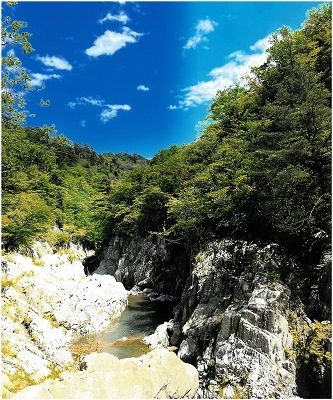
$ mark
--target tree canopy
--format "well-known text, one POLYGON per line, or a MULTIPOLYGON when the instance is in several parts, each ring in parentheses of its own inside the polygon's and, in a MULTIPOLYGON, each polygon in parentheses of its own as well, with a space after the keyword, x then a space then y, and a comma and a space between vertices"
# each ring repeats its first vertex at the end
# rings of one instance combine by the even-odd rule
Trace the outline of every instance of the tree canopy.
POLYGON ((232 236, 265 241, 275 240, 292 249, 298 248, 301 253, 305 247, 315 249, 319 232, 326 232, 327 241, 330 232, 331 140, 331 94, 329 85, 331 44, 331 5, 324 4, 309 12, 309 17, 301 30, 293 32, 285 26, 272 35, 266 63, 253 69, 245 85, 236 84, 218 92, 212 102, 206 128, 199 139, 190 145, 181 147, 173 146, 156 154, 147 167, 132 173, 113 187, 109 197, 110 206, 109 229, 110 234, 148 233, 152 232, 193 244, 217 237, 232 236))
MULTIPOLYGON (((201 136, 191 144, 179 147, 174 145, 157 153, 148 163, 141 156, 98 154, 87 145, 74 144, 63 135, 53 135, 39 127, 22 128, 18 111, 20 107, 10 96, 10 73, 5 75, 4 98, 3 160, 3 220, 4 241, 9 247, 23 243, 28 235, 31 239, 51 233, 60 242, 70 239, 83 240, 98 244, 114 235, 164 235, 167 239, 196 247, 208 240, 227 236, 260 241, 276 241, 309 261, 330 244, 331 146, 331 4, 324 4, 310 11, 302 29, 294 32, 285 26, 272 35, 265 64, 253 69, 245 84, 238 83, 217 92, 209 108, 209 114, 201 136), (41 212, 36 215, 29 205, 34 200, 41 212), (27 204, 23 207, 22 194, 27 194, 27 204), (49 228, 56 226, 61 232, 46 229, 47 223, 49 228)), ((23 48, 23 53, 31 51, 28 33, 18 33, 26 25, 6 19, 3 30, 3 43, 15 43, 23 48)), ((28 77, 19 80, 28 89, 28 77)), ((13 62, 9 54, 3 64, 13 62)))

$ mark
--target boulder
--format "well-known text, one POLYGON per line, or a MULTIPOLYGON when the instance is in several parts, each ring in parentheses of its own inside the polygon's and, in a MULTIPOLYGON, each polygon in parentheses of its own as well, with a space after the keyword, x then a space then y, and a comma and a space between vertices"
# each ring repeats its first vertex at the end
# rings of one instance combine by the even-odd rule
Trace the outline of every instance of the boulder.
POLYGON ((166 322, 157 327, 154 333, 150 335, 143 338, 143 342, 147 344, 150 348, 154 348, 161 347, 167 348, 169 345, 169 339, 168 330, 169 324, 170 323, 166 322))
POLYGON ((195 368, 191 365, 184 363, 174 354, 165 349, 158 349, 138 358, 132 358, 120 360, 114 356, 104 353, 95 353, 85 356, 86 370, 74 372, 64 372, 60 379, 46 381, 38 385, 26 388, 15 395, 13 399, 40 399, 44 398, 65 399, 85 398, 96 399, 122 399, 183 398, 195 398, 198 387, 198 374, 195 368))
POLYGON ((140 290, 148 289, 152 289, 154 285, 153 284, 152 280, 149 278, 147 278, 137 283, 137 287, 138 286, 140 290))

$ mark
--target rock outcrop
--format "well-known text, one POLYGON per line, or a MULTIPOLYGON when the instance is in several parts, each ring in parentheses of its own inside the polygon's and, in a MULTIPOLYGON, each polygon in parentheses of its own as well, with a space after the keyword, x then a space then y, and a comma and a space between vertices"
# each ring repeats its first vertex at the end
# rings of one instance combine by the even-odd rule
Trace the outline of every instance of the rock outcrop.
POLYGON ((150 347, 168 347, 179 348, 178 355, 182 360, 196 366, 199 371, 200 387, 198 395, 205 398, 228 397, 290 397, 299 396, 312 397, 318 393, 323 396, 331 392, 328 383, 331 375, 330 360, 331 355, 330 322, 326 321, 317 324, 316 317, 326 320, 330 318, 330 257, 325 254, 319 264, 320 271, 309 272, 309 266, 302 266, 286 256, 277 245, 260 246, 252 243, 227 239, 208 244, 205 250, 197 255, 191 265, 189 257, 181 247, 173 247, 162 238, 114 238, 104 251, 95 273, 112 274, 129 289, 134 286, 147 292, 153 300, 159 291, 181 298, 180 303, 176 308, 174 320, 159 327, 154 334, 144 339, 150 347), (322 285, 326 279, 328 286, 322 285), (320 291, 318 287, 326 287, 320 291))
POLYGON ((13 398, 22 399, 75 399, 79 398, 98 399, 118 399, 189 398, 194 398, 198 388, 198 375, 196 369, 191 365, 182 362, 175 354, 163 349, 159 349, 138 358, 119 359, 107 353, 94 353, 85 357, 86 370, 73 372, 63 372, 60 379, 48 380, 39 385, 29 387, 16 394, 13 398))
POLYGON ((283 268, 285 260, 277 254, 275 246, 268 246, 261 248, 253 244, 223 240, 209 245, 205 251, 197 255, 192 278, 184 292, 176 318, 176 322, 181 324, 182 328, 178 354, 181 359, 197 366, 199 372, 200 384, 199 396, 205 398, 251 398, 288 398, 297 396, 295 361, 291 356, 294 340, 289 332, 288 320, 290 289, 279 281, 279 271, 283 268))
POLYGON ((175 297, 180 297, 186 281, 189 275, 189 268, 183 268, 184 265, 189 265, 189 259, 181 246, 179 245, 168 243, 164 237, 158 236, 157 237, 149 236, 145 238, 137 237, 132 238, 120 237, 116 237, 111 240, 107 248, 99 255, 99 259, 86 260, 87 273, 104 274, 112 275, 119 281, 129 290, 142 282, 149 282, 149 287, 160 293, 171 295, 175 297))
POLYGON ((113 319, 119 316, 126 305, 128 293, 120 282, 116 282, 115 277, 94 275, 86 277, 83 270, 83 266, 79 258, 88 255, 81 250, 75 252, 74 248, 55 254, 49 246, 38 243, 32 250, 35 258, 28 257, 17 254, 5 256, 2 262, 2 369, 7 378, 3 382, 7 381, 9 390, 16 390, 21 386, 33 384, 55 373, 73 362, 72 354, 68 349, 68 344, 74 340, 77 336, 100 331, 108 326, 113 319))

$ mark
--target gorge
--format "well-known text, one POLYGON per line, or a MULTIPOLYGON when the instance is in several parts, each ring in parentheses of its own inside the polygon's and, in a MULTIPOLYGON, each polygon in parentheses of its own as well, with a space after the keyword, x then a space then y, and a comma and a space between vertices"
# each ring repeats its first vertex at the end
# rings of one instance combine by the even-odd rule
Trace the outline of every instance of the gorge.
POLYGON ((184 363, 168 350, 158 349, 145 355, 145 344, 136 336, 140 334, 140 328, 147 333, 152 333, 158 321, 163 321, 168 314, 151 316, 153 303, 146 299, 146 312, 141 305, 145 300, 141 297, 131 295, 132 299, 130 306, 136 308, 136 312, 127 324, 123 322, 126 312, 119 318, 128 303, 129 292, 111 276, 103 276, 95 274, 86 278, 81 261, 90 253, 79 246, 71 244, 68 249, 55 253, 47 243, 38 242, 24 255, 17 253, 7 254, 2 261, 2 398, 77 398, 83 395, 89 398, 174 398, 193 397, 196 393, 198 385, 197 370, 192 366, 184 363), (99 340, 93 336, 109 327, 116 328, 119 323, 124 325, 115 334, 113 341, 121 340, 117 355, 121 360, 104 352, 99 355, 106 343, 99 340), (134 348, 130 330, 140 317, 140 326, 134 331, 134 348), (124 352, 123 344, 131 343, 124 352), (121 384, 119 379, 125 379, 126 384, 121 384), (77 342, 80 337, 87 341, 77 342), (140 358, 127 358, 134 355, 140 358), (91 352, 97 356, 88 356, 91 352))
MULTIPOLYGON (((2 123, 2 398, 331 398, 331 312, 332 308, 331 233, 332 202, 331 127, 331 5, 325 3, 309 11, 301 29, 293 31, 284 25, 267 39, 264 64, 252 68, 244 79, 216 89, 200 132, 192 143, 159 150, 151 159, 125 153, 97 153, 89 146, 73 142, 50 126, 36 127, 26 126, 25 95, 31 79, 10 47, 17 44, 26 55, 33 49, 29 42, 30 32, 19 32, 27 24, 11 20, 16 2, 7 2, 2 35, 6 47, 2 123), (167 308, 151 326, 150 314, 154 306, 167 308), (141 312, 141 305, 150 306, 141 312)), ((130 111, 132 107, 108 104, 108 116, 113 119, 119 110, 130 111)), ((102 106, 104 102, 81 96, 80 106, 102 106)), ((152 128, 159 136, 162 120, 152 128)))
MULTIPOLYGON (((180 301, 174 312, 174 319, 164 328, 169 336, 169 344, 179 348, 178 355, 183 361, 191 363, 198 369, 200 385, 198 396, 205 398, 228 397, 245 398, 265 398, 269 397, 288 398, 295 396, 317 398, 329 396, 330 386, 331 323, 324 318, 329 319, 329 284, 326 291, 315 297, 313 292, 307 292, 306 279, 300 267, 275 244, 261 246, 243 241, 227 240, 209 243, 205 249, 197 254, 191 265, 187 254, 162 238, 151 237, 134 239, 114 238, 99 256, 101 260, 94 272, 105 274, 111 273, 131 287, 147 278, 157 290, 178 297, 180 301), (318 306, 322 308, 323 322, 312 321, 308 316, 318 306), (321 349, 314 350, 317 336, 321 338, 321 349)), ((330 277, 330 253, 324 253, 321 260, 324 269, 330 277)))
MULTIPOLYGON (((13 255, 11 261, 3 260, 3 342, 5 377, 3 381, 3 397, 8 398, 61 398, 72 398, 85 391, 93 398, 101 398, 101 393, 108 398, 139 398, 168 397, 172 391, 172 397, 225 398, 289 398, 297 396, 308 398, 325 398, 330 396, 330 382, 331 326, 329 321, 312 321, 307 315, 314 305, 304 302, 302 275, 294 276, 289 273, 291 260, 274 244, 264 246, 228 239, 209 243, 205 249, 195 255, 190 268, 189 257, 185 251, 174 251, 175 245, 160 237, 149 236, 145 238, 113 238, 103 250, 95 255, 74 246, 62 255, 54 254, 47 244, 37 243, 31 251, 35 258, 13 255), (114 355, 107 356, 103 348, 103 341, 96 334, 117 323, 117 319, 110 323, 126 307, 129 288, 134 293, 141 291, 152 295, 150 302, 177 299, 172 318, 165 316, 165 323, 157 327, 156 332, 137 343, 122 356, 120 351, 121 365, 114 355), (181 382, 185 387, 176 392, 174 378, 168 378, 170 391, 160 391, 164 384, 153 389, 142 377, 147 374, 158 383, 161 363, 169 368, 186 368, 193 378, 181 382), (146 364, 157 368, 150 372, 140 369, 141 382, 140 387, 128 385, 126 391, 120 391, 118 371, 133 370, 134 365, 145 365, 148 355, 161 361, 146 364), (107 388, 111 379, 107 371, 111 371, 115 383, 105 392, 93 392, 95 371, 99 371, 100 388, 107 388), (76 347, 77 353, 69 351, 74 339, 88 334, 88 346, 76 347), (77 384, 86 380, 91 383, 82 391, 77 384), (85 259, 86 278, 78 258, 85 259), (144 341, 150 348, 147 356, 143 355, 144 341), (16 393, 17 380, 26 387, 16 393), (71 387, 68 397, 64 394, 69 383, 71 387), (84 354, 93 352, 95 358, 84 354), (177 355, 169 355, 171 348, 177 355)), ((127 334, 123 331, 110 341, 123 340, 119 348, 126 346, 127 334)), ((330 268, 330 255, 325 253, 321 262, 330 268)))

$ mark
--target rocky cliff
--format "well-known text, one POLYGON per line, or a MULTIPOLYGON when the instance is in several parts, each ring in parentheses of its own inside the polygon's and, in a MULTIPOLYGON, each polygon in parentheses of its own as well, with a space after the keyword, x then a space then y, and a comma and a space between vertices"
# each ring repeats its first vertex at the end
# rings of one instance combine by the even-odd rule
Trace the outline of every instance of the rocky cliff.
POLYGON ((116 280, 122 282, 127 289, 131 289, 140 282, 149 279, 153 288, 159 292, 168 294, 176 297, 180 297, 186 281, 190 273, 190 260, 182 246, 167 241, 164 237, 159 236, 157 237, 149 236, 144 238, 138 237, 132 238, 120 237, 116 237, 111 240, 109 244, 99 255, 89 258, 85 262, 86 270, 87 274, 107 274, 115 276, 116 280))
MULTIPOLYGON (((329 321, 312 321, 306 316, 305 307, 297 292, 291 293, 290 288, 282 281, 282 276, 287 277, 294 288, 295 284, 290 274, 297 269, 293 262, 284 255, 276 244, 263 247, 241 241, 225 240, 219 242, 210 243, 207 248, 196 256, 192 276, 185 288, 174 320, 169 329, 170 339, 177 331, 177 342, 180 358, 197 366, 200 380, 199 396, 206 398, 229 397, 242 398, 288 398, 298 396, 316 398, 330 397, 331 355, 331 325, 329 321), (304 368, 313 372, 304 374, 304 368)), ((298 285, 303 284, 298 276, 298 285)))
MULTIPOLYGON (((96 272, 111 273, 131 287, 149 276, 163 287, 163 279, 184 285, 173 292, 180 295, 180 302, 175 311, 175 318, 167 324, 161 325, 147 341, 152 346, 175 346, 179 348, 178 355, 183 361, 193 364, 198 369, 200 384, 198 395, 204 398, 288 398, 297 396, 315 398, 330 397, 331 357, 331 322, 311 320, 307 315, 309 309, 314 309, 313 293, 318 291, 318 287, 312 288, 306 276, 296 262, 285 255, 277 245, 260 246, 242 241, 225 240, 208 244, 206 248, 196 256, 189 277, 188 258, 183 257, 183 262, 173 263, 172 253, 164 241, 151 238, 127 241, 115 238, 104 253, 105 257, 96 272), (160 271, 164 265, 173 266, 165 277, 160 271)), ((330 271, 330 257, 326 254, 322 259, 321 268, 326 271, 330 271)), ((318 315, 328 316, 329 305, 325 304, 318 315)), ((328 288, 331 281, 327 280, 328 288)))
POLYGON ((176 319, 182 326, 182 334, 180 339, 179 358, 196 364, 199 371, 201 385, 200 396, 207 398, 223 397, 250 398, 289 398, 297 395, 295 363, 285 350, 293 348, 293 339, 289 331, 288 321, 290 290, 280 282, 277 276, 280 259, 275 254, 276 249, 271 245, 261 249, 255 245, 242 242, 224 241, 210 244, 205 251, 197 255, 192 278, 184 292, 176 319))

